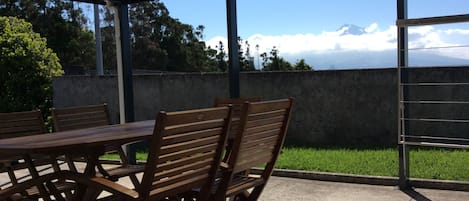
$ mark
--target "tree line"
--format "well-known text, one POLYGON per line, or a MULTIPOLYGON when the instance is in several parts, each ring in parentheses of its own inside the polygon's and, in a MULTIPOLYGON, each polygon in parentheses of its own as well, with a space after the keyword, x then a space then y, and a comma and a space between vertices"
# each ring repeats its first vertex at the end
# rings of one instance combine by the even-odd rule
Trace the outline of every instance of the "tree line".
MULTIPOLYGON (((184 23, 170 16, 170 12, 163 3, 158 0, 152 0, 129 5, 132 61, 134 69, 142 69, 162 71, 195 72, 224 72, 228 71, 227 53, 224 44, 220 42, 216 47, 208 47, 204 41, 204 25, 195 26, 184 23)), ((24 19, 33 24, 33 30, 47 39, 47 44, 59 57, 62 66, 85 66, 91 69, 95 64, 95 40, 92 32, 87 25, 88 21, 83 11, 77 4, 69 0, 1 0, 0 5, 0 16, 14 16, 24 19)), ((106 9, 102 9, 101 14, 103 18, 101 26, 104 65, 106 69, 115 69, 116 63, 113 13, 106 9)), ((270 52, 260 54, 262 59, 262 70, 269 71, 302 70, 312 70, 311 66, 307 65, 303 59, 292 65, 280 56, 277 48, 273 47, 270 52)), ((240 66, 242 71, 255 71, 254 59, 251 55, 249 43, 239 38, 238 42, 240 66)))

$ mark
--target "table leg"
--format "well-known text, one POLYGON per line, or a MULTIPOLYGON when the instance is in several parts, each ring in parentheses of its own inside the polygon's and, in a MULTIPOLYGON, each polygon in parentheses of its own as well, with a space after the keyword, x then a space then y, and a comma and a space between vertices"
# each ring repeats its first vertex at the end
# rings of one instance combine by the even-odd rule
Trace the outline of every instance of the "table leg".
MULTIPOLYGON (((89 153, 85 156, 86 160, 86 166, 84 171, 83 176, 88 177, 90 178, 95 176, 96 174, 96 169, 95 169, 98 163, 99 158, 101 151, 98 151, 89 153)), ((96 197, 100 195, 99 194, 95 189, 90 189, 84 184, 78 184, 77 191, 75 194, 75 200, 87 201, 88 200, 96 200, 96 197)))
MULTIPOLYGON (((35 167, 32 159, 30 155, 24 155, 24 159, 32 178, 37 178, 39 177, 39 173, 37 171, 35 167)), ((45 201, 52 201, 50 197, 49 193, 43 184, 37 186, 37 187, 41 196, 42 196, 45 201)))

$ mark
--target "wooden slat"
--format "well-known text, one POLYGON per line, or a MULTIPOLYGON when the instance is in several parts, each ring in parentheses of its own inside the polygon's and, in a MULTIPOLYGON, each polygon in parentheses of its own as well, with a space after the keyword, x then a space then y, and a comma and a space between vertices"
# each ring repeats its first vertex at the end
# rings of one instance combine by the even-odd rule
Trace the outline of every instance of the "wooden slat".
POLYGON ((160 112, 155 130, 154 138, 151 142, 147 164, 148 169, 145 172, 142 179, 142 187, 138 189, 140 193, 145 194, 150 193, 150 199, 155 200, 175 194, 183 192, 196 188, 210 190, 209 186, 213 183, 215 176, 222 154, 222 150, 227 134, 231 113, 230 107, 220 107, 214 108, 182 111, 180 112, 160 112))
POLYGON ((201 138, 203 138, 211 136, 218 135, 222 132, 222 128, 210 128, 212 129, 208 129, 199 131, 185 133, 179 134, 175 134, 163 137, 162 144, 162 146, 178 143, 196 139, 201 138))
POLYGON ((240 98, 216 98, 215 101, 215 106, 226 106, 231 104, 234 107, 239 106, 239 107, 243 105, 246 102, 258 102, 262 100, 262 98, 260 97, 242 97, 240 98))
POLYGON ((219 134, 218 136, 214 136, 198 139, 193 140, 176 144, 168 145, 160 148, 160 154, 165 155, 163 154, 174 153, 183 150, 189 149, 193 147, 199 147, 207 145, 216 144, 219 140, 219 134))
MULTIPOLYGON (((260 192, 272 171, 283 143, 291 114, 291 108, 293 99, 286 99, 260 102, 244 104, 243 109, 246 113, 241 115, 239 124, 241 129, 240 131, 241 135, 236 136, 233 141, 233 149, 228 158, 227 163, 229 171, 224 172, 222 179, 227 181, 230 184, 224 189, 219 189, 218 192, 227 197, 242 192, 250 193, 251 192, 260 192), (259 179, 250 176, 246 177, 240 177, 238 173, 247 171, 253 167, 259 167, 260 166, 264 167, 259 179)), ((256 195, 251 195, 250 199, 257 199, 256 195)))
POLYGON ((261 132, 259 132, 246 136, 243 137, 242 143, 248 142, 256 139, 263 138, 271 136, 279 135, 279 134, 281 131, 280 127, 279 129, 270 130, 261 132))
POLYGON ((36 117, 32 118, 22 118, 20 119, 16 118, 12 117, 14 118, 10 118, 7 120, 1 120, 0 123, 0 128, 9 127, 21 127, 26 125, 29 126, 40 126, 40 123, 37 122, 41 120, 36 117))
POLYGON ((207 152, 190 156, 191 157, 186 157, 178 160, 170 161, 166 161, 163 163, 159 163, 157 166, 157 172, 160 171, 164 171, 175 168, 176 167, 181 166, 185 164, 189 164, 194 163, 198 161, 205 160, 205 159, 213 157, 215 153, 214 151, 210 152, 207 152))
POLYGON ((13 135, 19 136, 23 135, 24 136, 26 135, 39 134, 43 133, 41 128, 37 126, 26 125, 21 127, 16 127, 0 128, 0 137, 3 135, 8 135, 12 134, 13 135))
POLYGON ((195 162, 194 163, 181 165, 172 169, 164 171, 158 171, 154 176, 154 180, 156 181, 161 180, 165 178, 170 178, 179 175, 185 174, 192 171, 196 171, 203 168, 208 167, 213 163, 213 159, 209 158, 210 159, 207 159, 195 162))
POLYGON ((37 110, 37 111, 18 112, 8 113, 0 113, 0 138, 8 138, 22 136, 26 136, 45 133, 46 132, 42 118, 41 112, 37 110))
POLYGON ((209 169, 210 171, 210 166, 205 166, 207 167, 197 169, 197 170, 192 171, 188 172, 185 174, 180 174, 178 175, 167 179, 154 181, 152 184, 152 189, 154 189, 162 187, 173 184, 199 176, 204 176, 199 178, 204 179, 205 179, 209 176, 208 173, 209 169))
POLYGON ((195 175, 194 177, 190 178, 168 185, 159 187, 160 188, 155 188, 150 191, 150 197, 152 198, 156 198, 153 200, 161 200, 166 197, 170 197, 176 195, 181 192, 186 192, 190 190, 193 190, 193 186, 201 186, 207 183, 204 181, 206 180, 208 176, 206 175, 195 175))
POLYGON ((272 157, 273 157, 273 153, 267 152, 269 153, 262 153, 256 156, 252 156, 254 157, 250 160, 246 161, 242 161, 234 167, 233 172, 240 172, 248 170, 252 168, 252 167, 256 167, 262 164, 264 164, 270 161, 271 161, 272 157))
POLYGON ((244 136, 247 136, 261 132, 273 130, 278 130, 276 129, 282 128, 283 123, 275 123, 277 124, 272 124, 260 126, 252 128, 246 129, 245 132, 244 136))
POLYGON ((60 108, 52 108, 51 110, 55 128, 56 131, 62 131, 80 129, 101 126, 110 125, 110 121, 106 103, 99 105, 91 105, 74 107, 60 108))
POLYGON ((252 157, 248 157, 242 158, 245 160, 240 160, 235 168, 235 169, 242 170, 247 170, 250 168, 258 166, 264 164, 268 162, 272 159, 273 153, 269 150, 262 152, 257 153, 256 155, 252 155, 252 157))
POLYGON ((223 126, 225 122, 223 119, 217 119, 213 120, 198 122, 193 123, 170 126, 166 127, 164 131, 163 136, 167 136, 176 134, 181 133, 194 131, 201 130, 216 128, 219 128, 223 126))
POLYGON ((254 156, 264 152, 268 152, 271 153, 274 151, 276 143, 265 143, 267 144, 260 145, 256 148, 254 147, 250 147, 249 149, 245 149, 242 153, 241 151, 238 158, 238 160, 250 160, 254 156))
POLYGON ((248 128, 250 128, 265 125, 278 123, 282 123, 284 119, 284 116, 274 116, 276 117, 269 118, 265 118, 257 120, 250 120, 247 122, 245 127, 248 128))
POLYGON ((263 153, 273 153, 273 152, 275 148, 275 143, 270 143, 262 145, 261 145, 257 148, 253 148, 247 149, 239 154, 238 161, 239 161, 251 160, 255 158, 252 156, 257 156, 263 153))
POLYGON ((228 197, 243 191, 246 189, 249 189, 256 186, 264 183, 266 181, 262 178, 244 177, 243 177, 241 181, 238 177, 236 181, 234 181, 232 186, 230 186, 230 187, 226 193, 227 197, 228 197))
POLYGON ((0 120, 3 121, 19 121, 42 118, 40 115, 41 115, 41 112, 39 110, 34 110, 36 111, 15 112, 9 113, 0 113, 0 120))
POLYGON ((203 146, 194 148, 193 148, 177 152, 167 154, 163 155, 160 155, 158 161, 169 161, 178 159, 190 156, 198 153, 202 153, 212 151, 216 149, 217 145, 218 144, 211 144, 203 146))
POLYGON ((78 106, 62 108, 53 108, 57 114, 64 114, 81 113, 92 112, 101 111, 105 112, 107 107, 107 104, 100 104, 98 105, 94 105, 78 106))
POLYGON ((283 116, 285 115, 287 111, 285 110, 274 110, 272 111, 268 111, 256 113, 250 113, 248 117, 248 121, 253 121, 259 119, 267 118, 271 118, 279 116, 283 116))
POLYGON ((290 103, 288 100, 289 99, 283 99, 281 100, 275 100, 271 101, 257 102, 251 103, 252 105, 249 112, 252 113, 258 113, 270 111, 280 110, 284 110, 284 109, 289 107, 290 103))
POLYGON ((278 135, 274 135, 276 136, 271 136, 264 138, 253 140, 245 142, 241 145, 241 149, 247 149, 254 148, 254 149, 264 145, 265 144, 276 144, 278 139, 278 135))
POLYGON ((196 122, 204 121, 208 121, 216 119, 221 119, 226 118, 226 114, 230 108, 226 107, 222 107, 220 108, 211 108, 207 109, 193 110, 190 112, 183 111, 181 112, 174 112, 167 116, 166 123, 167 126, 183 124, 190 124, 196 122))

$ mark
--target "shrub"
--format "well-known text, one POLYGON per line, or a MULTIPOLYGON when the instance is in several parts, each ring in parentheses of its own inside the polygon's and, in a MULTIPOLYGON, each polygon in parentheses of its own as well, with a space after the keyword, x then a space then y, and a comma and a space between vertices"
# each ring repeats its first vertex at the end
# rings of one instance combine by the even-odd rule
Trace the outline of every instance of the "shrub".
POLYGON ((13 17, 6 17, 0 16, 0 112, 26 111, 38 108, 45 112, 52 104, 52 77, 62 75, 63 72, 57 56, 47 45, 46 39, 41 37, 38 33, 34 33, 32 29, 32 25, 24 20, 13 17))

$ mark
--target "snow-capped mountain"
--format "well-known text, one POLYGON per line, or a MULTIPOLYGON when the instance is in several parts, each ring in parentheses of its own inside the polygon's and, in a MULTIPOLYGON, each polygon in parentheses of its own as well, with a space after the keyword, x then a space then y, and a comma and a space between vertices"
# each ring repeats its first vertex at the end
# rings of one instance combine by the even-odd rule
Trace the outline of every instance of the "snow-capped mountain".
POLYGON ((341 35, 362 35, 367 33, 365 29, 365 28, 356 25, 350 24, 346 24, 337 29, 337 32, 341 33, 339 34, 341 35))

